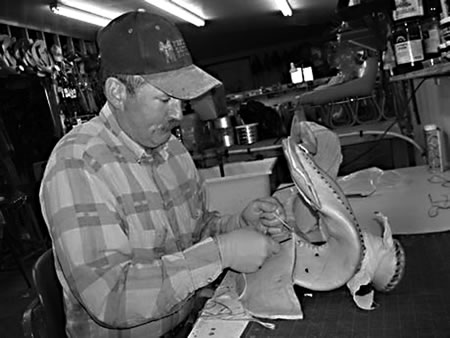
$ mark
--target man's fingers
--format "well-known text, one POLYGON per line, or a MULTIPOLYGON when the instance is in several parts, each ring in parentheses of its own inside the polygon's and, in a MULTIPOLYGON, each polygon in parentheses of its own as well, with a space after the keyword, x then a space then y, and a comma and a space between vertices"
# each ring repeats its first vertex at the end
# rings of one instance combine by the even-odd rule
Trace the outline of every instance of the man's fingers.
POLYGON ((278 213, 272 213, 265 213, 261 214, 260 220, 263 225, 267 227, 280 227, 280 229, 283 225, 281 223, 286 222, 286 218, 283 213, 283 215, 278 215, 278 213))
POLYGON ((282 208, 280 204, 275 198, 271 197, 265 197, 267 198, 263 198, 256 200, 256 205, 259 210, 263 213, 271 213, 276 212, 277 209, 282 209, 282 208))
POLYGON ((279 234, 283 232, 283 231, 280 227, 259 225, 254 229, 261 233, 265 235, 269 235, 271 236, 279 234))
POLYGON ((281 223, 280 219, 284 220, 284 218, 277 216, 273 213, 263 213, 260 218, 262 223, 267 226, 275 226, 281 223))
POLYGON ((271 235, 271 236, 279 234, 282 232, 282 229, 277 227, 272 227, 267 229, 267 233, 271 235))
POLYGON ((281 248, 280 244, 271 238, 269 237, 267 237, 268 242, 269 246, 268 248, 270 253, 273 254, 277 254, 281 249, 281 248))
POLYGON ((261 212, 260 218, 263 219, 272 221, 273 219, 275 224, 277 224, 277 220, 282 219, 283 221, 286 219, 286 215, 285 211, 283 207, 277 199, 273 197, 269 197, 267 198, 258 200, 258 207, 261 212))

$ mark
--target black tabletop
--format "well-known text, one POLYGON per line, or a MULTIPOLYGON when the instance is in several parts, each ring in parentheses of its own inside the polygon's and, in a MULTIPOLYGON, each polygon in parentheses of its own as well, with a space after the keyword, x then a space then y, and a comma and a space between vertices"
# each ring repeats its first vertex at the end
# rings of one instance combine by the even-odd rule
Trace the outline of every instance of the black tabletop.
POLYGON ((287 337, 305 337, 309 338, 318 337, 334 338, 343 337, 347 338, 356 337, 382 337, 403 338, 419 337, 450 338, 450 232, 443 232, 431 234, 394 236, 402 243, 406 253, 406 270, 402 281, 392 292, 385 294, 378 292, 375 296, 375 301, 379 304, 378 308, 372 311, 361 310, 355 305, 346 286, 330 292, 313 292, 302 289, 296 289, 304 312, 304 319, 295 321, 281 320, 270 321, 276 324, 276 330, 271 330, 251 322, 242 336, 246 338, 287 337), (312 297, 306 296, 308 292, 312 297))

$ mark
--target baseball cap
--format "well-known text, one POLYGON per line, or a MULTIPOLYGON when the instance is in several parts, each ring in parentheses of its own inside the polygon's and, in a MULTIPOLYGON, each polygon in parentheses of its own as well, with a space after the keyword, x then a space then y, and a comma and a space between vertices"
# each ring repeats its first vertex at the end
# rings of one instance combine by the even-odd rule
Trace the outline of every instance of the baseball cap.
POLYGON ((135 75, 140 75, 148 82, 160 90, 173 97, 184 100, 189 100, 201 96, 213 88, 222 85, 220 81, 193 64, 192 57, 180 32, 175 25, 163 17, 144 11, 133 11, 124 14, 116 18, 97 33, 97 40, 102 66, 105 71, 118 74, 135 75))

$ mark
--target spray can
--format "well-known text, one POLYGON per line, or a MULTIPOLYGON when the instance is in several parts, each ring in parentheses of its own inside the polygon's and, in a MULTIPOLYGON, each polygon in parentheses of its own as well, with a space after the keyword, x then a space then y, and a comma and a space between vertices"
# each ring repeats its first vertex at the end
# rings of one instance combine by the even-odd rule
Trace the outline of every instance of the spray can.
POLYGON ((427 161, 429 171, 434 172, 444 172, 446 165, 446 159, 443 138, 442 131, 438 128, 436 124, 428 124, 424 126, 425 142, 426 143, 427 161))

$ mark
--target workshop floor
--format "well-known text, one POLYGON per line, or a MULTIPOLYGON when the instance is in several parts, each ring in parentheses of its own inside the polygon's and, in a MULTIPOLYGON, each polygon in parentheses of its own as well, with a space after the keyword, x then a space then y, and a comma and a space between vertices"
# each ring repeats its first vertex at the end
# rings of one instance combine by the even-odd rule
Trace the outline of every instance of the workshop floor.
POLYGON ((277 330, 273 331, 251 322, 244 333, 243 337, 248 338, 284 337, 329 338, 357 338, 361 337, 386 338, 450 338, 450 232, 444 232, 435 234, 394 236, 403 244, 406 255, 406 270, 402 281, 391 293, 385 294, 378 293, 375 297, 379 307, 373 311, 367 311, 359 310, 353 302, 347 288, 343 288, 329 292, 313 292, 311 297, 302 296, 302 290, 298 290, 304 314, 304 320, 290 321, 283 320, 273 321, 277 326, 277 330))

